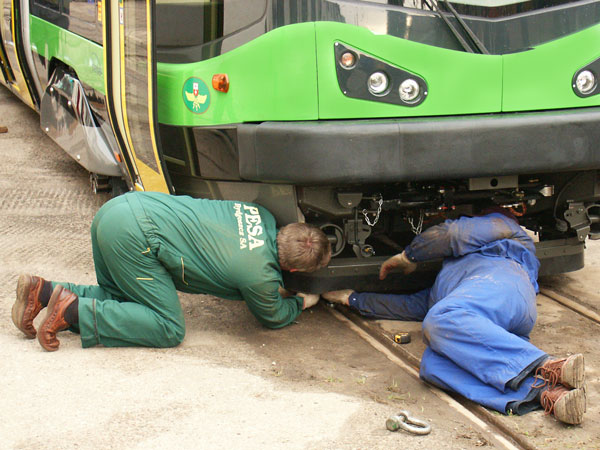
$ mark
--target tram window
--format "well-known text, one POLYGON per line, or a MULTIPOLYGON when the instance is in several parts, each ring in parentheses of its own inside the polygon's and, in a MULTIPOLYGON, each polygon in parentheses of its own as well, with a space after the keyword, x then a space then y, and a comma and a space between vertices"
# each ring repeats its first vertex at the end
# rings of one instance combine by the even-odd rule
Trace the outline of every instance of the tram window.
POLYGON ((97 16, 98 11, 96 2, 93 0, 62 0, 62 13, 68 17, 68 30, 74 33, 83 36, 96 42, 102 42, 101 28, 98 21, 97 16))
POLYGON ((58 12, 60 8, 59 1, 60 0, 35 0, 35 4, 39 5, 40 6, 54 10, 58 12))
POLYGON ((91 2, 87 0, 63 0, 63 13, 68 15, 77 20, 90 23, 95 24, 97 20, 97 7, 95 2, 91 2))
POLYGON ((202 45, 226 36, 242 29, 258 21, 264 14, 267 0, 157 0, 157 43, 159 47, 185 47, 202 45))
POLYGON ((60 13, 60 8, 61 0, 32 0, 30 4, 31 14, 32 14, 58 26, 64 28, 68 28, 68 17, 60 13))

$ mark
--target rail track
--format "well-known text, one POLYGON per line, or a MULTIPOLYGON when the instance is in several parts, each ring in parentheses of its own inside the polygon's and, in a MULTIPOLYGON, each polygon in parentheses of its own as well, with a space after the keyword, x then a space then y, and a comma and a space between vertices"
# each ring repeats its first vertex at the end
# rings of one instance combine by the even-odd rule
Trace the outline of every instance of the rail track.
MULTIPOLYGON (((0 271, 0 286, 14 285, 14 274, 47 265, 51 248, 53 265, 48 268, 49 274, 69 278, 74 275, 92 281, 88 228, 94 213, 108 197, 104 195, 92 196, 82 178, 86 175, 74 162, 64 156, 37 128, 37 116, 20 104, 11 117, 3 118, 9 126, 9 134, 4 136, 8 148, 19 148, 18 152, 9 153, 18 169, 12 169, 5 163, 0 184, 4 193, 0 202, 4 210, 2 218, 4 236, 3 253, 10 256, 11 270, 0 271), (68 252, 54 243, 69 237, 68 264, 58 256, 60 252, 68 252), (23 142, 31 143, 41 150, 35 152, 35 163, 23 149, 23 142), (55 182, 57 177, 62 178, 60 184, 55 182), (28 126, 18 127, 22 122, 28 126)), ((432 392, 446 403, 450 411, 469 420, 495 448, 516 449, 557 449, 572 448, 590 450, 600 450, 600 408, 594 404, 596 398, 600 398, 600 359, 596 345, 600 338, 600 314, 576 299, 544 286, 538 298, 539 308, 538 321, 531 340, 549 354, 558 355, 579 352, 584 353, 588 370, 588 411, 581 427, 565 427, 540 413, 533 413, 523 418, 501 416, 470 402, 458 398, 432 387, 432 392)), ((418 378, 418 369, 423 348, 419 323, 366 320, 342 308, 328 308, 332 315, 344 322, 377 350, 413 377, 418 378), (405 345, 395 344, 392 340, 393 332, 399 330, 409 331, 413 334, 412 343, 405 345)), ((12 98, 0 94, 0 104, 13 102, 12 98)))
MULTIPOLYGON (((447 393, 432 385, 428 385, 432 392, 456 412, 472 422, 495 447, 506 449, 534 450, 542 448, 557 448, 600 449, 600 435, 599 408, 589 402, 600 390, 600 378, 594 376, 599 365, 595 344, 600 338, 600 314, 573 299, 542 285, 537 301, 538 307, 538 320, 532 335, 532 342, 551 355, 562 355, 567 347, 573 347, 568 353, 583 353, 586 359, 587 375, 588 409, 583 424, 578 427, 566 427, 540 411, 519 418, 501 415, 457 395, 447 393), (564 327, 573 328, 566 333, 564 327), (565 441, 568 430, 571 434, 565 441), (582 349, 582 342, 586 343, 582 349)), ((383 353, 402 370, 417 378, 419 374, 420 356, 425 347, 421 338, 420 323, 366 319, 344 307, 329 305, 331 314, 345 323, 378 351, 383 353), (411 344, 401 345, 394 342, 393 336, 399 330, 412 332, 411 344)))

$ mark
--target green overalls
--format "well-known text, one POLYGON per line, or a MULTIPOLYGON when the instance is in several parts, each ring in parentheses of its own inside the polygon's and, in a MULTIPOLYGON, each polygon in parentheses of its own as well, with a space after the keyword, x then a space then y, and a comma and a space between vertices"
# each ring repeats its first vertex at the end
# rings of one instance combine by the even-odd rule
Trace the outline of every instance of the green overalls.
POLYGON ((185 322, 177 291, 208 294, 227 299, 244 300, 255 317, 264 325, 271 328, 283 327, 295 320, 302 310, 303 300, 299 297, 282 298, 277 289, 283 285, 277 252, 275 219, 266 209, 251 203, 211 200, 147 192, 132 192, 111 200, 101 207, 94 219, 91 228, 92 247, 98 286, 88 286, 59 283, 79 296, 79 330, 84 348, 100 344, 111 347, 122 346, 168 347, 177 345, 184 339, 185 322))

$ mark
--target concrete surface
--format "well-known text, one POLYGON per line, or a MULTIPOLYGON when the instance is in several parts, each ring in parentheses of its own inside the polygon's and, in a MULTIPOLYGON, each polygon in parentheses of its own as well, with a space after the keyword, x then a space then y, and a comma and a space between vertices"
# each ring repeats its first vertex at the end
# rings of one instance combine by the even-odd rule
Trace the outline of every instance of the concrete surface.
POLYGON ((94 196, 89 189, 87 173, 40 131, 38 116, 0 86, 0 125, 8 127, 8 132, 0 135, 0 386, 0 449, 214 449, 227 448, 390 449, 454 449, 494 447, 494 439, 448 406, 426 387, 373 348, 320 305, 302 314, 296 324, 276 332, 261 327, 243 304, 204 296, 181 295, 188 324, 185 343, 174 349, 104 348, 81 349, 79 337, 69 332, 61 333, 59 352, 45 353, 36 340, 26 340, 13 325, 10 316, 18 274, 27 271, 49 279, 87 283, 95 283, 88 226, 107 195, 94 196), (432 434, 420 437, 384 429, 387 417, 404 409, 432 423, 432 434))
MULTIPOLYGON (((95 283, 88 228, 95 212, 108 197, 91 193, 86 173, 39 130, 39 116, 0 86, 0 125, 8 127, 8 133, 0 134, 0 272, 0 449, 196 449, 229 448, 390 449, 446 449, 503 448, 494 437, 455 410, 335 318, 323 304, 303 313, 296 324, 276 332, 261 327, 242 304, 205 296, 181 295, 188 330, 184 343, 175 349, 97 348, 82 350, 77 334, 62 333, 60 351, 45 353, 35 340, 27 340, 13 327, 10 316, 17 276, 26 271, 51 279, 95 283), (404 409, 432 423, 433 433, 422 437, 386 431, 385 418, 404 409)), ((586 352, 589 385, 588 412, 582 427, 565 427, 539 412, 523 417, 498 417, 534 447, 600 449, 600 425, 596 400, 600 386, 598 370, 598 327, 540 296, 540 318, 532 340, 547 352, 561 354, 577 351, 586 352)), ((568 293, 599 296, 600 246, 590 245, 586 270, 549 280, 568 293)), ((383 331, 413 330, 413 341, 408 350, 418 359, 422 350, 419 323, 372 322, 383 331)))
MULTIPOLYGON (((584 417, 584 422, 579 426, 567 426, 544 414, 542 410, 533 412, 524 416, 505 416, 491 411, 487 412, 493 421, 498 421, 503 427, 511 432, 523 443, 531 448, 563 450, 568 449, 600 450, 600 406, 596 400, 600 394, 600 355, 597 349, 600 338, 600 325, 575 313, 543 295, 538 295, 538 319, 531 337, 532 343, 551 355, 560 357, 576 353, 583 353, 585 357, 587 388, 587 412, 584 417)), ((422 339, 421 323, 380 320, 366 322, 366 327, 371 329, 374 334, 382 334, 390 338, 399 331, 407 331, 411 333, 411 343, 399 346, 401 351, 407 353, 408 357, 418 361, 425 348, 422 339)))

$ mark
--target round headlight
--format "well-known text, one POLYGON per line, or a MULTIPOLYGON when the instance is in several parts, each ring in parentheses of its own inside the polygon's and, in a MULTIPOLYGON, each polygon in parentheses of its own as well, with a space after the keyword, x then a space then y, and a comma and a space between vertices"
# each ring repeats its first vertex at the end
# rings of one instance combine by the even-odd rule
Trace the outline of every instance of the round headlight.
POLYGON ((576 86, 579 92, 584 95, 589 93, 595 88, 596 84, 596 77, 592 72, 588 70, 584 70, 577 76, 576 81, 576 86))
POLYGON ((340 63, 344 68, 348 69, 353 68, 356 62, 356 57, 354 53, 350 52, 345 52, 341 55, 340 59, 340 63))
POLYGON ((387 90, 389 85, 389 81, 387 75, 382 72, 374 72, 369 78, 367 83, 368 89, 373 95, 380 96, 385 94, 387 90))
POLYGON ((412 103, 416 101, 419 97, 420 93, 420 87, 417 81, 411 78, 404 80, 401 84, 399 88, 399 94, 402 101, 406 103, 412 103))

